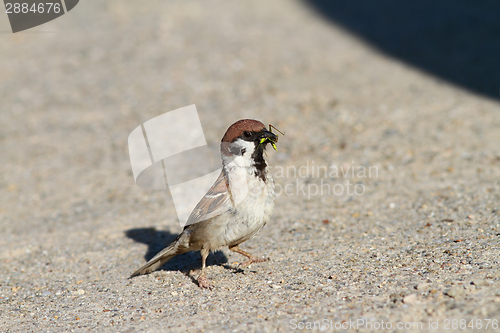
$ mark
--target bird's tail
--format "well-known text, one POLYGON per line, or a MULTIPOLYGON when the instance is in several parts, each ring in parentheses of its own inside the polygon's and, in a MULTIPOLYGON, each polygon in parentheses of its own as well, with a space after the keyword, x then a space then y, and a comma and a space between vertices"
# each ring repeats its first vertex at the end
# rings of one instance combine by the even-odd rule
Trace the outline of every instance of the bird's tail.
POLYGON ((183 239, 184 234, 182 232, 171 244, 161 251, 150 260, 144 265, 140 268, 135 271, 130 277, 131 278, 136 276, 150 273, 161 267, 164 264, 175 256, 182 253, 189 251, 184 245, 183 239))

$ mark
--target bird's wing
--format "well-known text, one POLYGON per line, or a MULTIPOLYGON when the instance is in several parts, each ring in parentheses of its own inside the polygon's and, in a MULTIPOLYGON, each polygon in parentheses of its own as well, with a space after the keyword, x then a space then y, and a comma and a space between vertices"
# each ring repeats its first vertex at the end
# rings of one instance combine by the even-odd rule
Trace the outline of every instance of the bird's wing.
POLYGON ((232 205, 228 189, 229 185, 227 177, 223 169, 221 173, 213 185, 193 210, 187 221, 186 226, 217 216, 231 209, 232 205))

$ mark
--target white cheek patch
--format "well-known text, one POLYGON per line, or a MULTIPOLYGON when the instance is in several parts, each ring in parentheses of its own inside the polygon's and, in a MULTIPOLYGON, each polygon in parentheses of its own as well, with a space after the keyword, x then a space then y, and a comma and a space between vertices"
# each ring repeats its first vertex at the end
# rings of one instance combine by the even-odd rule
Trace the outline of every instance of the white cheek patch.
POLYGON ((253 161, 251 157, 255 149, 255 143, 238 139, 231 143, 228 150, 234 154, 228 155, 222 154, 222 158, 224 162, 225 169, 229 179, 229 188, 234 205, 237 205, 245 199, 248 194, 248 177, 250 170, 253 166, 253 161), (233 152, 238 152, 241 154, 236 154, 233 152))
POLYGON ((231 162, 235 163, 239 167, 249 167, 252 165, 252 161, 251 156, 255 149, 255 143, 246 141, 239 139, 231 143, 229 147, 229 151, 234 155, 228 156, 223 156, 225 159, 226 165, 231 162))

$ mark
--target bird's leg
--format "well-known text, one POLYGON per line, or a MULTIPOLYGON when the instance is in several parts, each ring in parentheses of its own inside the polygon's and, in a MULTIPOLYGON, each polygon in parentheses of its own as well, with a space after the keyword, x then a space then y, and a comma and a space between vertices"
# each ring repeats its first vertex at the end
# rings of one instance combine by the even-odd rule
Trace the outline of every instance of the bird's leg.
POLYGON ((257 257, 247 252, 240 249, 238 245, 236 245, 228 248, 231 250, 245 256, 250 259, 238 265, 242 268, 249 266, 253 263, 264 262, 269 260, 269 258, 263 258, 257 257))
POLYGON ((199 285, 199 287, 208 289, 212 289, 212 285, 208 279, 205 276, 206 260, 209 254, 209 249, 201 249, 200 254, 201 252, 202 260, 202 267, 201 272, 197 279, 197 281, 199 285))

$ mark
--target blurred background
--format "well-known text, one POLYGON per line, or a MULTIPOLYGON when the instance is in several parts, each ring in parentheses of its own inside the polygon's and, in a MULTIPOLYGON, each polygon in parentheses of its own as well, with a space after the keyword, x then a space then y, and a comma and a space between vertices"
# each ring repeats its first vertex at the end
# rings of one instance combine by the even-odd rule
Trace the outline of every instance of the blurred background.
MULTIPOLYGON (((6 15, 0 15, 0 252, 4 296, 16 298, 13 287, 22 286, 28 295, 46 290, 53 293, 67 283, 89 281, 87 296, 98 303, 103 296, 91 292, 105 281, 107 286, 125 285, 125 277, 159 249, 180 230, 171 198, 160 192, 142 189, 134 184, 126 140, 133 129, 153 117, 195 103, 209 144, 217 146, 227 127, 240 118, 256 118, 287 133, 279 140, 278 152, 268 152, 272 166, 334 165, 378 167, 378 177, 350 179, 367 189, 363 196, 318 195, 308 198, 301 194, 278 197, 274 221, 253 246, 284 254, 293 243, 299 249, 294 255, 297 261, 313 263, 327 269, 333 264, 321 261, 338 253, 337 263, 350 264, 342 258, 367 253, 403 253, 410 247, 432 244, 441 255, 448 245, 492 266, 499 253, 482 254, 498 242, 498 222, 500 143, 500 4, 495 1, 432 1, 360 0, 338 1, 83 1, 59 19, 13 35, 6 15), (324 255, 310 259, 310 248, 324 255), (447 219, 461 222, 453 225, 440 223, 447 219), (470 239, 450 245, 450 239, 470 239), (299 230, 302 238, 293 238, 299 230)), ((344 266, 336 272, 345 272, 344 281, 368 281, 365 291, 379 284, 374 275, 344 266)), ((321 184, 321 179, 309 174, 305 177, 277 177, 278 185, 321 184)), ((356 312, 361 309, 348 298, 335 297, 325 308, 336 309, 340 303, 356 312)), ((309 273, 296 272, 282 262, 275 266, 296 276, 309 273)), ((363 300, 373 305, 392 294, 383 288, 381 299, 363 300)), ((449 257, 450 265, 457 271, 465 264, 449 257)), ((441 264, 429 263, 440 280, 441 264)), ((407 265, 426 267, 423 261, 412 259, 407 265)), ((212 259, 224 262, 233 260, 230 254, 212 259)), ((392 271, 410 282, 416 277, 392 271)), ((126 305, 134 296, 123 291, 126 305)), ((345 181, 341 179, 326 179, 331 185, 345 181)), ((199 257, 189 257, 188 269, 199 257)), ((403 317, 407 310, 400 308, 394 311, 403 317)), ((296 309, 306 309, 299 301, 296 309)))

